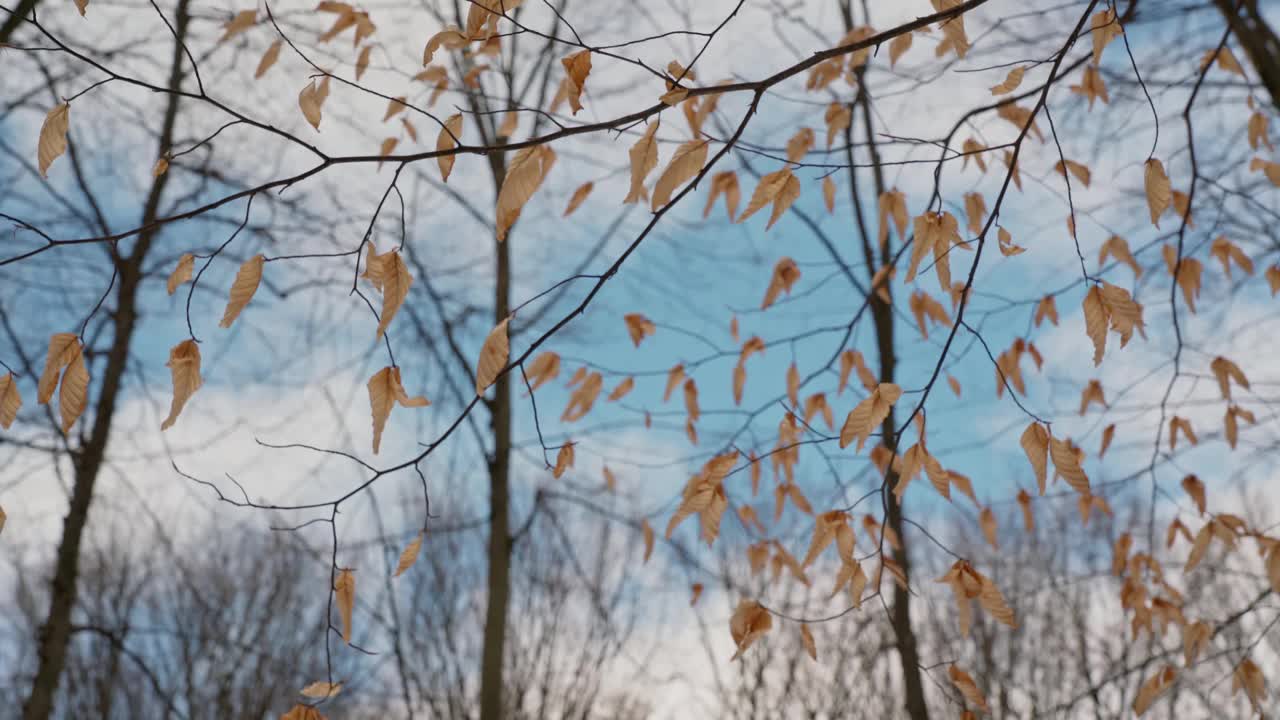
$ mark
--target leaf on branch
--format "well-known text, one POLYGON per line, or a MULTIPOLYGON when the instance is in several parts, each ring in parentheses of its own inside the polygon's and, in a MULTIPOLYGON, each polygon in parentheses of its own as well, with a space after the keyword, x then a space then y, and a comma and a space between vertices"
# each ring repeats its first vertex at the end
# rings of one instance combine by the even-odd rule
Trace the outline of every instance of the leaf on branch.
POLYGON ((1038 422, 1032 422, 1021 435, 1020 443, 1033 469, 1039 490, 1039 494, 1043 496, 1046 490, 1049 442, 1050 438, 1048 430, 1038 422))
POLYGON ((269 46, 262 56, 256 68, 254 76, 255 80, 259 79, 274 66, 278 60, 281 49, 283 44, 283 40, 277 40, 269 46))
POLYGON ((173 295, 179 286, 192 280, 194 265, 194 255, 190 253, 184 253, 180 258, 177 265, 168 278, 167 283, 167 291, 169 295, 173 295))
POLYGON ((1206 509, 1206 491, 1204 483, 1194 474, 1189 474, 1181 482, 1181 487, 1191 498, 1201 516, 1205 515, 1206 509))
POLYGON ((509 164, 498 197, 496 211, 496 234, 499 242, 504 241, 508 232, 519 217, 524 206, 541 186, 556 161, 556 153, 547 145, 536 145, 519 150, 509 164))
POLYGON ((558 480, 569 469, 574 466, 575 456, 575 443, 571 442, 567 442, 561 446, 557 454, 555 465, 553 469, 553 477, 558 480))
POLYGON ((297 704, 282 716, 279 720, 325 720, 324 716, 314 707, 306 704, 297 704))
POLYGON ((322 107, 329 94, 329 76, 325 75, 318 84, 314 78, 301 91, 298 98, 299 107, 308 123, 318 132, 320 123, 322 119, 322 107))
POLYGON ((772 617, 768 611, 757 602, 745 599, 740 601, 730 620, 730 630, 736 649, 731 661, 736 659, 757 640, 769 631, 772 626, 772 617))
POLYGON ((1109 94, 1104 80, 1096 65, 1088 65, 1084 70, 1080 84, 1068 86, 1070 91, 1088 98, 1089 104, 1089 109, 1092 110, 1095 100, 1101 99, 1105 104, 1109 104, 1109 94))
POLYGON ((47 172, 52 162, 67 150, 67 136, 69 128, 69 102, 57 106, 48 112, 40 130, 38 142, 38 166, 41 176, 47 179, 47 172))
POLYGON ((423 56, 423 66, 429 65, 435 53, 441 48, 448 50, 453 50, 466 47, 470 42, 467 36, 458 28, 453 25, 432 35, 425 46, 423 56))
POLYGON ((1144 180, 1146 196, 1151 220, 1155 227, 1159 229, 1159 218, 1170 206, 1172 199, 1170 181, 1160 160, 1152 157, 1144 163, 1144 180))
POLYGON ((889 53, 891 69, 895 66, 897 61, 909 50, 912 44, 913 37, 912 33, 903 33, 894 38, 890 43, 889 53))
POLYGON ((717 199, 723 194, 725 200, 725 205, 729 220, 733 222, 741 196, 739 184, 736 173, 732 171, 725 171, 716 174, 712 177, 708 199, 703 214, 704 219, 708 217, 717 199))
POLYGON ((1081 465, 1081 455, 1069 441, 1060 440, 1049 436, 1049 453, 1054 463, 1056 473, 1062 476, 1070 486, 1082 495, 1091 495, 1089 480, 1081 465))
POLYGON ((899 239, 905 242, 907 225, 909 217, 904 193, 895 188, 881 194, 878 199, 879 226, 878 235, 878 244, 881 249, 886 248, 889 230, 888 221, 892 221, 897 230, 899 239))
POLYGON ((997 85, 990 88, 991 94, 995 96, 1011 93, 1019 87, 1027 67, 1021 66, 1017 66, 1010 70, 1004 80, 997 85))
POLYGON ((647 519, 641 519, 641 525, 642 535, 644 546, 643 563, 647 563, 652 553, 654 546, 654 532, 647 519))
POLYGON ((761 306, 762 311, 772 305, 780 294, 786 292, 789 296, 792 287, 800 277, 801 273, 795 261, 789 257, 783 257, 776 264, 774 269, 761 306))
MULTIPOLYGON (((650 209, 655 212, 667 205, 676 189, 696 176, 702 169, 707 159, 709 140, 693 140, 683 144, 677 149, 670 162, 659 178, 654 187, 650 209)), ((633 189, 635 177, 635 168, 633 155, 633 189)), ((743 217, 738 218, 739 223, 743 217)))
POLYGON ((961 693, 967 702, 983 712, 988 712, 989 708, 984 694, 978 687, 971 676, 957 665, 951 664, 948 670, 948 677, 961 693))
POLYGON ((566 57, 560 60, 567 74, 567 79, 570 85, 570 91, 568 95, 568 99, 574 115, 582 109, 581 95, 585 87, 585 82, 591 70, 591 56, 589 50, 583 50, 566 57))
POLYGON ((216 42, 220 44, 250 29, 256 25, 257 21, 257 9, 239 11, 228 22, 223 25, 224 33, 216 42))
POLYGON ((168 417, 162 422, 161 429, 166 430, 173 425, 190 398, 203 384, 200 374, 201 358, 198 345, 192 338, 179 343, 172 348, 166 366, 171 369, 173 388, 173 396, 168 417))
POLYGON ((1094 66, 1099 65, 1102 53, 1110 42, 1123 33, 1123 29, 1115 14, 1114 9, 1108 8, 1107 10, 1095 14, 1091 19, 1091 30, 1093 61, 1094 66))
POLYGON ((856 451, 860 451, 872 432, 881 425, 892 407, 902 395, 902 389, 894 383, 881 383, 848 414, 840 433, 839 447, 843 449, 857 440, 856 451))
MULTIPOLYGON (((648 174, 656 167, 658 159, 657 143, 655 136, 660 124, 660 120, 655 119, 646 129, 643 135, 629 150, 630 166, 630 188, 628 194, 624 200, 624 204, 637 203, 648 199, 647 192, 644 186, 644 181, 648 174)), ((736 175, 734 183, 736 186, 736 175)))
POLYGON ((400 368, 396 366, 388 366, 376 372, 369 380, 367 386, 373 421, 373 433, 372 448, 375 455, 379 452, 381 437, 387 421, 392 410, 397 403, 404 407, 425 407, 431 403, 424 397, 418 396, 410 398, 402 385, 400 368))
MULTIPOLYGON (((437 136, 436 149, 438 153, 446 153, 456 148, 463 132, 463 119, 461 114, 454 114, 447 119, 437 136)), ((437 161, 442 177, 442 182, 447 182, 457 157, 456 154, 442 154, 437 156, 437 161)))
POLYGON ((495 382, 499 374, 506 366, 509 356, 508 324, 512 316, 508 316, 492 329, 483 344, 477 364, 476 377, 476 395, 483 395, 486 389, 495 382))
POLYGON ((414 565, 420 552, 424 537, 423 533, 419 533, 405 548, 400 555, 393 577, 398 577, 414 565))
POLYGON ((0 428, 10 429, 22 404, 22 400, 15 376, 11 372, 0 377, 0 428))
POLYGON ((1166 665, 1141 685, 1137 693, 1132 706, 1137 717, 1143 715, 1165 691, 1171 687, 1176 679, 1177 675, 1176 669, 1170 665, 1166 665))
POLYGON ((350 644, 353 611, 355 598, 355 582, 354 571, 349 569, 341 569, 334 581, 334 598, 338 608, 342 624, 342 636, 345 643, 350 644))

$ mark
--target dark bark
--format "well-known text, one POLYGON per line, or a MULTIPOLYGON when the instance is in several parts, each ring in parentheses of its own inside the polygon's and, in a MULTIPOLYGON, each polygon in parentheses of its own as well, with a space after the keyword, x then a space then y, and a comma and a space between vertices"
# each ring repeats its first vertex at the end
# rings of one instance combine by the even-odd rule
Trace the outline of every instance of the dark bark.
MULTIPOLYGON (((140 234, 132 252, 124 256, 113 254, 118 280, 113 318, 113 336, 101 382, 99 399, 94 411, 92 428, 87 440, 73 455, 74 478, 69 507, 57 553, 48 612, 38 634, 38 663, 31 690, 23 709, 23 720, 42 720, 53 715, 59 680, 65 665, 67 647, 72 629, 72 613, 76 603, 81 545, 97 478, 104 463, 115 411, 122 389, 137 319, 136 303, 142 275, 142 263, 160 227, 149 227, 159 215, 160 202, 170 174, 166 173, 155 179, 146 200, 141 224, 150 228, 140 234)), ((178 5, 174 29, 175 41, 168 87, 172 91, 181 89, 183 45, 189 22, 188 0, 182 0, 178 5)), ((167 99, 157 156, 169 152, 180 99, 177 92, 170 92, 167 99)))
MULTIPOLYGON (((510 563, 512 544, 509 513, 510 495, 509 477, 511 446, 510 372, 500 376, 494 386, 494 398, 489 402, 491 430, 494 444, 488 463, 490 483, 490 516, 488 550, 487 604, 483 643, 480 720, 499 720, 505 716, 503 699, 505 646, 510 589, 510 563)), ((494 300, 494 325, 508 317, 510 305, 510 244, 512 239, 509 234, 505 242, 495 241, 496 262, 494 300)), ((499 187, 505 174, 505 162, 500 153, 489 155, 495 188, 499 187)))
POLYGON ((1224 16, 1233 34, 1239 42, 1276 108, 1280 111, 1280 38, 1263 18, 1257 0, 1213 0, 1224 16))

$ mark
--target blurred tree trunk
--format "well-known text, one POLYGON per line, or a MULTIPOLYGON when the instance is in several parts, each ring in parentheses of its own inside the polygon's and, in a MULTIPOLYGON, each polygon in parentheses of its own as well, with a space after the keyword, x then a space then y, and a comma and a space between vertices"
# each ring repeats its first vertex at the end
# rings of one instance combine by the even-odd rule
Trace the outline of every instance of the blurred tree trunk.
MULTIPOLYGON (((143 261, 159 229, 155 227, 140 232, 131 253, 123 256, 114 246, 110 253, 117 276, 116 306, 113 315, 114 331, 101 381, 99 399, 93 415, 93 424, 87 441, 73 453, 73 487, 52 578, 49 609, 38 636, 38 664, 30 692, 23 709, 23 720, 41 720, 53 715, 59 678, 64 668, 76 598, 81 546, 96 481, 104 462, 114 414, 129 361, 130 347, 136 327, 138 290, 143 276, 143 261)), ((166 154, 170 149, 180 98, 183 45, 189 23, 189 0, 179 0, 174 27, 175 39, 168 81, 165 110, 156 158, 166 154)), ((146 199, 141 226, 148 226, 157 218, 161 199, 169 177, 167 173, 155 178, 146 199)))
POLYGON ((1263 18, 1257 0, 1214 0, 1216 4, 1251 62, 1276 109, 1280 111, 1280 38, 1263 18))

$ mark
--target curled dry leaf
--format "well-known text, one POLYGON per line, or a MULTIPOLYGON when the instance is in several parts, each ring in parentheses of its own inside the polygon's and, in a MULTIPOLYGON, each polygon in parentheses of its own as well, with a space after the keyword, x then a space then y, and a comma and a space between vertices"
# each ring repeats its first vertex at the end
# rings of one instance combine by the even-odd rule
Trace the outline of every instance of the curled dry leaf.
POLYGON ((1139 717, 1143 715, 1165 691, 1169 689, 1177 678, 1177 670, 1172 665, 1166 665, 1148 679, 1140 686, 1132 706, 1135 713, 1139 717))
POLYGON ((849 413, 841 430, 839 444, 842 449, 857 440, 856 450, 860 451, 872 432, 876 430, 887 416, 891 408, 901 396, 903 390, 895 383, 881 383, 849 413))
POLYGON ((555 465, 553 469, 553 477, 559 479, 569 469, 574 465, 575 457, 574 442, 567 442, 561 446, 557 454, 555 465))
POLYGON ((757 602, 745 599, 740 601, 730 620, 730 630, 736 649, 731 661, 738 659, 747 648, 771 629, 772 625, 772 617, 768 611, 757 602))
POLYGON ((951 681, 960 691, 968 703, 987 713, 989 709, 984 695, 970 675, 953 663, 948 670, 948 676, 951 681))
POLYGON ((217 41, 219 44, 225 42, 233 37, 242 33, 255 26, 257 22, 257 9, 251 9, 238 12, 232 16, 230 20, 223 25, 224 33, 217 41))
POLYGON ((508 316, 492 329, 483 344, 477 365, 476 376, 476 395, 483 395, 485 391, 497 378, 499 374, 506 366, 509 355, 508 323, 512 319, 508 316))
POLYGON ((817 655, 815 642, 812 634, 807 624, 801 622, 800 627, 801 640, 803 647, 812 660, 817 661, 817 655))
POLYGON ((1047 476, 1048 453, 1050 436, 1048 430, 1038 422, 1032 422, 1026 429, 1021 437, 1020 443, 1032 467, 1035 474, 1040 495, 1044 495, 1046 490, 1047 476))
POLYGON ((324 716, 314 706, 303 704, 297 704, 282 716, 279 720, 325 720, 324 716))
POLYGON ((740 188, 736 173, 732 171, 723 171, 712 176, 708 198, 703 215, 704 219, 708 217, 717 199, 723 194, 725 200, 725 205, 729 220, 734 222, 741 195, 740 188))
POLYGON ((1206 491, 1204 483, 1194 474, 1189 474, 1181 481, 1181 485, 1184 490, 1191 498, 1201 516, 1205 515, 1206 509, 1206 491))
POLYGON ((1170 181, 1160 160, 1153 157, 1144 163, 1144 181, 1146 195, 1151 221, 1159 229, 1159 218, 1170 206, 1172 199, 1170 181))
POLYGON ((167 283, 167 291, 169 295, 173 295, 179 286, 192 280, 194 264, 194 255, 190 253, 184 253, 180 258, 177 265, 168 278, 167 283))
POLYGON ((22 404, 22 399, 14 375, 10 372, 0 377, 0 428, 10 429, 22 404))
POLYGON ((648 174, 656 167, 658 158, 657 143, 655 136, 660 124, 659 119, 650 123, 641 137, 629 150, 630 166, 630 188, 628 194, 624 200, 624 204, 640 202, 647 199, 647 193, 644 186, 644 181, 648 174))
POLYGON ((76 340, 71 347, 74 351, 63 375, 59 392, 59 406, 62 433, 67 433, 87 407, 90 377, 84 362, 81 344, 76 340))
POLYGON ((607 396, 606 401, 613 402, 620 400, 630 393, 634 388, 634 378, 628 376, 618 384, 607 396))
POLYGON ((766 226, 766 231, 773 226, 800 195, 801 190, 799 181, 788 167, 762 176, 747 206, 736 222, 741 223, 766 205, 772 204, 773 208, 770 218, 766 226))
POLYGON ((379 452, 381 437, 387 421, 392 410, 397 403, 404 407, 426 407, 431 403, 423 396, 409 397, 402 384, 400 368, 395 366, 387 366, 373 374, 367 384, 373 424, 373 435, 372 446, 374 455, 379 452))
POLYGON ((691 595, 690 606, 696 605, 702 594, 704 587, 702 583, 693 583, 691 587, 691 595))
POLYGON ((47 178, 47 171, 54 160, 65 152, 67 148, 67 135, 69 127, 69 102, 57 106, 48 112, 40 130, 38 142, 38 168, 42 177, 47 178))
POLYGON ((265 258, 262 254, 257 254, 242 264, 237 273, 229 292, 229 300, 220 323, 220 327, 229 329, 253 297, 261 280, 265 258))
POLYGON ((1082 495, 1091 495, 1089 480, 1081 465, 1081 454, 1078 454, 1077 449, 1067 441, 1049 436, 1049 453, 1054 463, 1056 472, 1062 476, 1070 486, 1082 495))
POLYGON ((498 241, 503 241, 510 229, 519 217, 523 207, 542 184, 557 159, 555 153, 548 145, 536 145, 519 150, 509 164, 498 197, 496 211, 496 233, 498 241))
POLYGON ((993 511, 990 507, 984 507, 980 513, 979 518, 979 525, 987 542, 991 545, 993 549, 999 550, 997 520, 993 511))
POLYGON ((800 277, 801 273, 795 261, 789 257, 783 257, 776 264, 774 269, 761 306, 761 310, 769 308, 781 293, 786 292, 789 296, 792 286, 800 277))
POLYGON ((419 533, 404 549, 399 558, 393 577, 398 577, 415 564, 423 543, 424 537, 423 533, 419 533))
POLYGON ((200 373, 201 359, 198 345, 192 338, 179 343, 172 348, 166 366, 170 368, 173 386, 173 396, 168 417, 162 422, 161 429, 166 430, 174 424, 189 399, 203 385, 200 373))
MULTIPOLYGON (((437 152, 447 152, 457 147, 463 131, 463 119, 461 114, 454 114, 448 118, 441 129, 437 138, 436 147, 437 152)), ((447 183, 456 159, 456 154, 442 154, 437 157, 437 161, 442 177, 442 181, 447 183)))
POLYGON ((47 404, 51 399, 58 385, 61 373, 71 362, 74 356, 80 353, 79 338, 73 333, 55 333, 50 338, 45 365, 38 383, 38 389, 37 400, 39 404, 47 404))
MULTIPOLYGON (((683 144, 677 149, 670 162, 654 186, 651 203, 651 210, 656 212, 667 205, 676 189, 697 175, 702 169, 707 157, 709 140, 693 140, 683 144)), ((633 158, 633 180, 635 175, 633 158)))
POLYGON ((1092 42, 1093 64, 1098 66, 1103 51, 1113 39, 1123 34, 1123 29, 1113 9, 1109 8, 1107 10, 1097 13, 1091 18, 1090 29, 1092 42))
POLYGON ((1010 70, 1003 81, 997 85, 990 88, 991 94, 996 96, 1011 93, 1019 87, 1023 79, 1026 69, 1024 66, 1017 66, 1010 70))
POLYGON ((341 691, 343 683, 337 682, 318 681, 310 684, 300 691, 301 695, 312 698, 330 698, 338 695, 341 691))
POLYGON ((893 39, 890 43, 889 53, 891 68, 895 66, 897 61, 909 50, 912 44, 913 37, 912 33, 907 32, 899 35, 893 39))
POLYGON ((568 99, 574 115, 582 109, 581 95, 585 87, 585 82, 591 70, 591 56, 589 50, 583 50, 566 57, 560 60, 567 74, 567 79, 569 86, 568 99))
POLYGON ((642 314, 638 313, 629 313, 624 316, 624 320, 630 337, 637 348, 645 338, 652 335, 656 332, 656 327, 654 323, 642 314))
POLYGON ((350 569, 341 569, 335 578, 333 587, 334 593, 334 600, 338 608, 342 624, 342 636, 345 643, 350 644, 352 625, 352 615, 354 607, 355 593, 355 580, 354 571, 350 569))
POLYGON ((451 26, 433 35, 428 41, 424 49, 422 66, 429 65, 435 52, 442 48, 449 50, 458 49, 468 46, 469 38, 458 28, 451 26))
POLYGON ((329 93, 329 76, 327 75, 318 82, 313 78, 299 94, 298 99, 299 107, 308 123, 318 132, 320 123, 322 119, 322 107, 329 93))

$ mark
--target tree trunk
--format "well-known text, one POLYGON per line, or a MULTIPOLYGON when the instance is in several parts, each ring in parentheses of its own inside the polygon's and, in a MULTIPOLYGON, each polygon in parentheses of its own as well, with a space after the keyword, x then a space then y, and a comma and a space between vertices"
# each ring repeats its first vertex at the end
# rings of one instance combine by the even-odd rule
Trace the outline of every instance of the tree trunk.
MULTIPOLYGON (((70 503, 57 553, 48 613, 38 633, 38 664, 30 692, 23 709, 23 720, 43 720, 53 715, 58 684, 64 666, 71 633, 72 615, 76 600, 80 550, 97 477, 104 461, 115 409, 121 392, 137 317, 135 304, 142 275, 142 262, 158 230, 154 228, 140 233, 134 251, 128 256, 111 255, 119 276, 112 343, 109 349, 98 400, 88 441, 73 455, 74 478, 70 503)), ((182 74, 182 46, 189 23, 188 0, 178 3, 175 31, 176 36, 168 87, 172 91, 180 89, 182 74)), ((167 153, 170 148, 180 97, 172 92, 167 97, 167 104, 159 144, 159 154, 167 153)), ((170 175, 166 173, 155 178, 144 208, 142 225, 149 225, 158 215, 161 197, 170 175)))
POLYGON ((1248 57, 1277 110, 1280 110, 1280 38, 1265 21, 1259 9, 1257 0, 1214 0, 1216 4, 1248 57))
MULTIPOLYGON (((489 404, 493 442, 493 453, 488 463, 490 483, 490 514, 488 552, 487 605, 484 633, 481 681, 481 720, 501 720, 505 715, 503 698, 505 645, 510 588, 510 562, 512 543, 509 524, 511 431, 510 372, 498 378, 494 386, 495 396, 489 404)), ((510 312, 510 244, 513 238, 509 234, 505 242, 495 241, 496 267, 494 301, 494 324, 500 323, 510 312)), ((496 189, 500 187, 505 171, 505 161, 499 152, 489 156, 496 189)))

